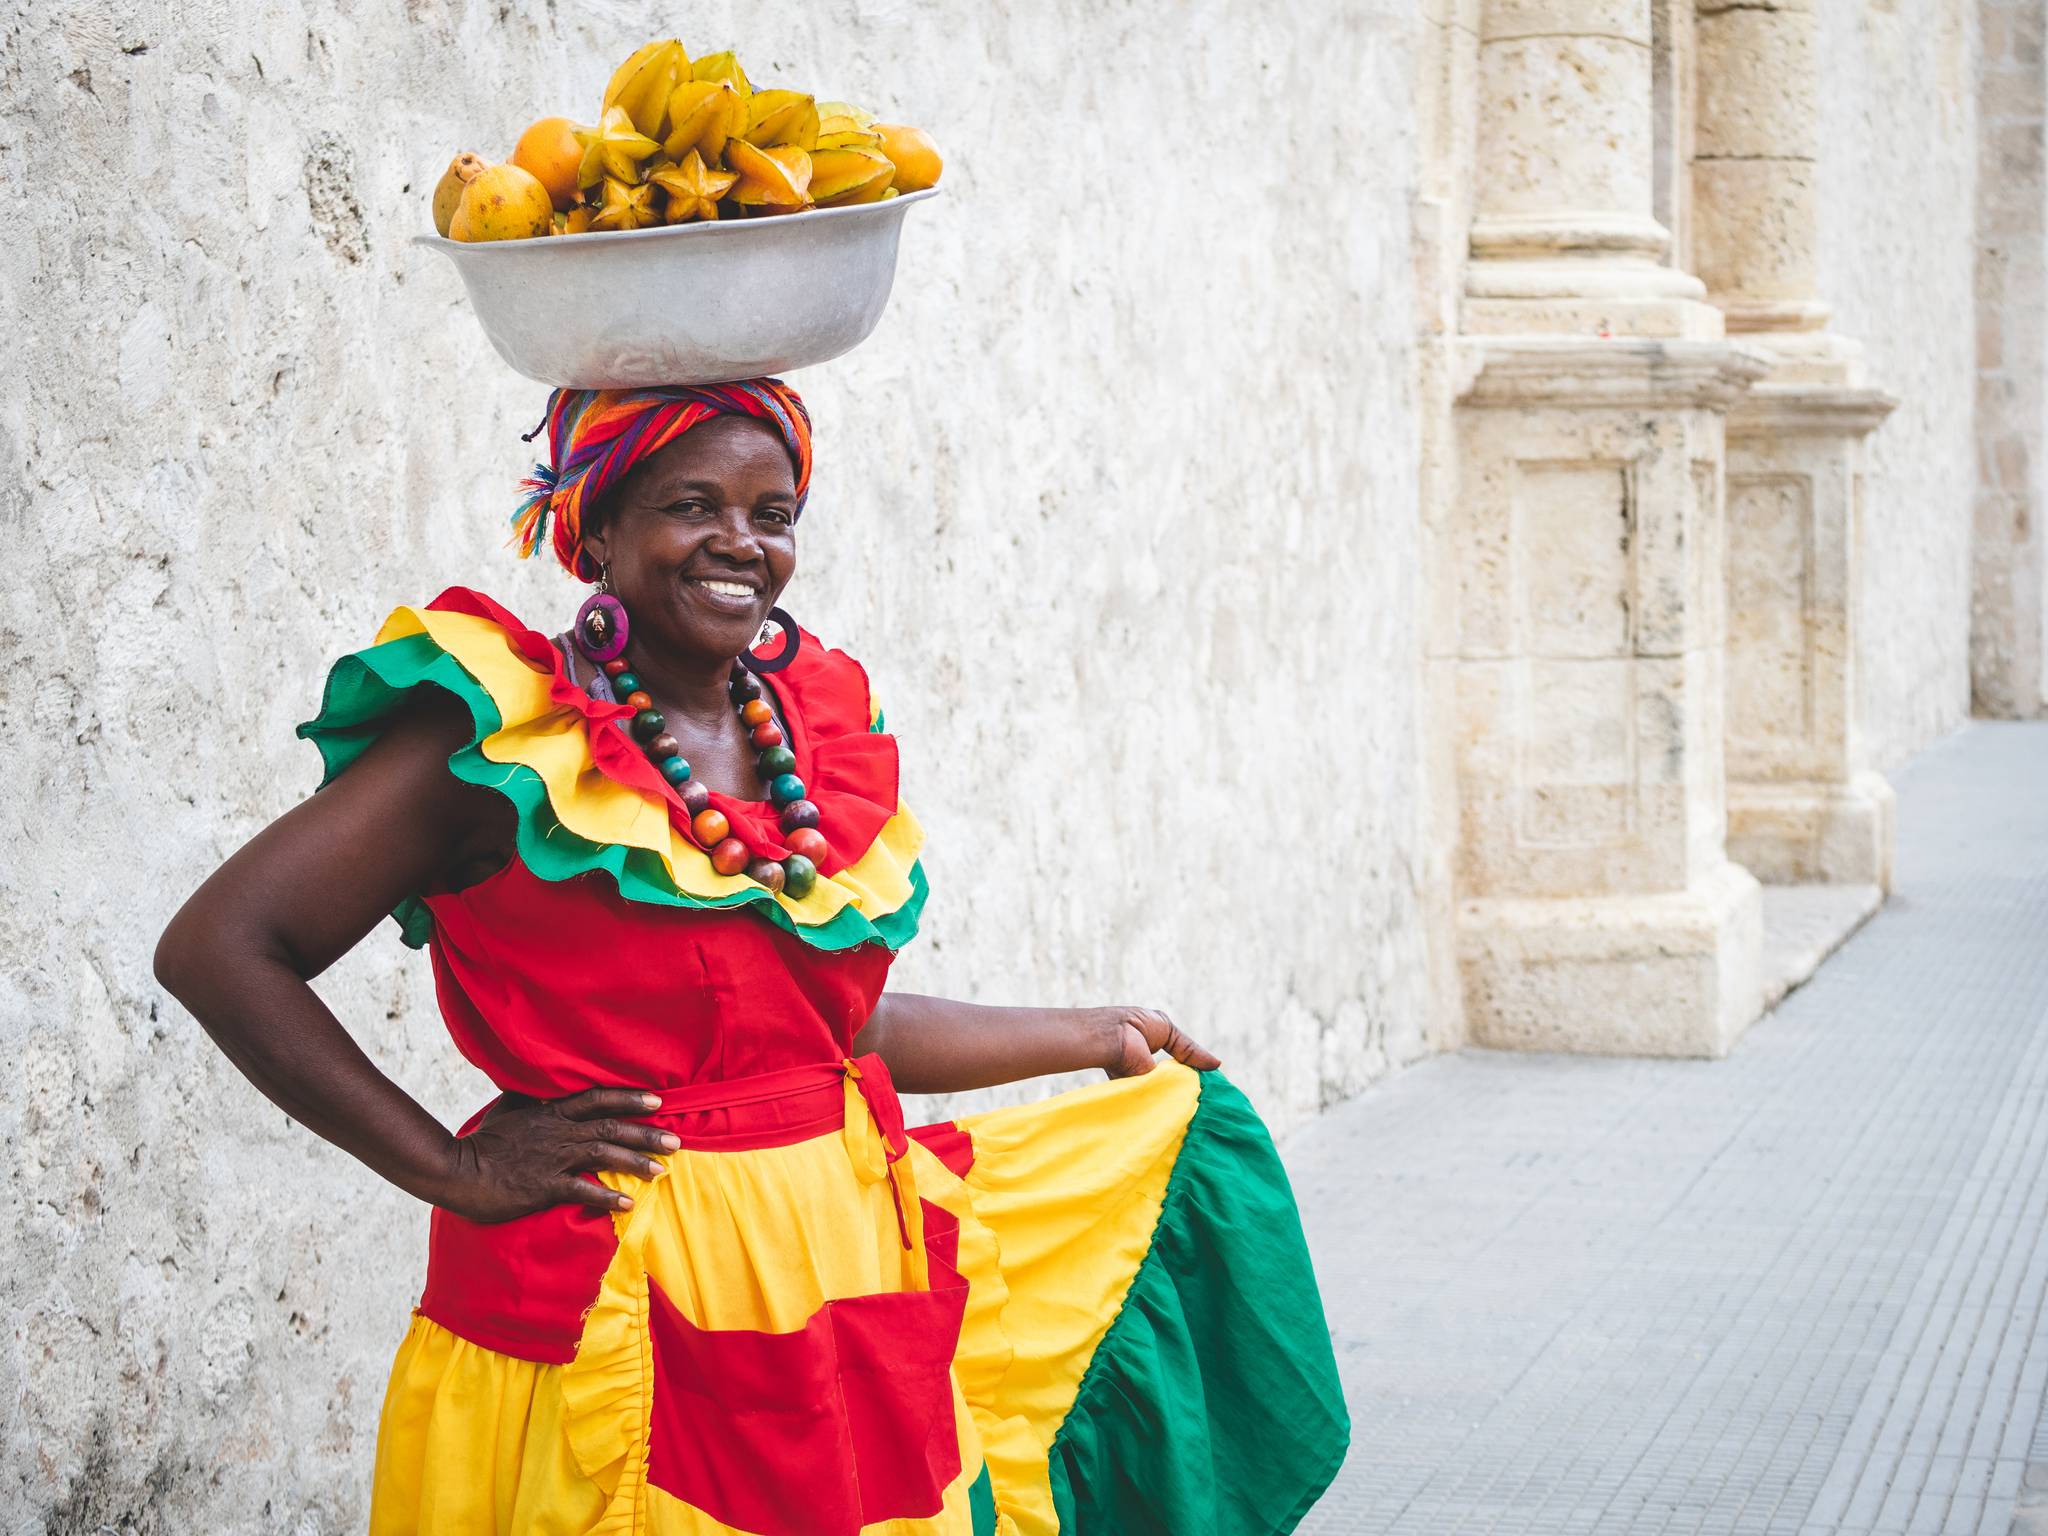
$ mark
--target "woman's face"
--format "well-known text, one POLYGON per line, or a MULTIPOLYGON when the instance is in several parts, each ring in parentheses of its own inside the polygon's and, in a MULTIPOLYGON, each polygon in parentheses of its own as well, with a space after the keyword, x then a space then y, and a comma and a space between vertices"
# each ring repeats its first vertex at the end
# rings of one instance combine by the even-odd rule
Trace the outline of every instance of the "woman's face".
POLYGON ((794 467, 780 434, 769 424, 749 417, 722 415, 697 425, 635 465, 605 502, 596 527, 585 534, 584 549, 596 561, 610 565, 612 589, 628 611, 635 642, 678 657, 729 660, 748 648, 794 572, 796 501, 794 467))

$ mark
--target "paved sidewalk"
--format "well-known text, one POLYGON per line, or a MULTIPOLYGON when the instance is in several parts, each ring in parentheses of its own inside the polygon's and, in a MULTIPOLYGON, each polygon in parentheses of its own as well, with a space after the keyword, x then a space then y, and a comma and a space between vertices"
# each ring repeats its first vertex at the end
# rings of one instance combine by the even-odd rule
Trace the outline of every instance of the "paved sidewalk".
POLYGON ((1448 1533, 2048 1533, 2048 954, 2048 725, 1977 724, 1938 745, 1899 775, 1900 881, 1891 903, 1722 1062, 1648 1062, 1470 1052, 1422 1063, 1320 1120, 1288 1144, 1355 1418, 1350 1463, 1303 1531, 1448 1533))

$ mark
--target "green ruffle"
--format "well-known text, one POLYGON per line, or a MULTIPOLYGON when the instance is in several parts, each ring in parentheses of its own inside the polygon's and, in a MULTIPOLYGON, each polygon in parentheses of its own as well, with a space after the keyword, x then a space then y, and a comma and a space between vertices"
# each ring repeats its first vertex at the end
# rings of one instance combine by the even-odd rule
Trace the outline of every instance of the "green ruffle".
POLYGON ((1291 1531, 1336 1475, 1349 1443, 1349 1423, 1318 1291, 1287 1177, 1264 1127, 1241 1092, 1216 1072, 1202 1074, 1200 1098, 1173 1169, 1153 1240, 1117 1317, 1097 1348, 1050 1452, 1051 1486, 1061 1532, 1073 1536, 1250 1536, 1291 1531))
MULTIPOLYGON (((929 890, 920 861, 912 864, 912 894, 898 910, 871 920, 849 904, 820 926, 797 924, 766 889, 742 891, 726 897, 700 898, 675 889, 659 857, 649 850, 591 842, 566 829, 554 815, 541 776, 525 764, 493 762, 482 753, 481 743, 504 724, 494 702, 473 676, 424 632, 398 638, 340 658, 329 672, 318 716, 296 728, 299 736, 312 741, 323 756, 323 788, 362 754, 416 688, 438 688, 456 698, 468 712, 472 727, 469 741, 449 756, 450 771, 460 780, 499 792, 515 807, 517 856, 539 877, 556 883, 599 870, 609 875, 625 900, 690 909, 720 909, 750 906, 811 947, 835 952, 873 941, 898 951, 913 938, 929 890)), ((392 912, 406 944, 422 948, 432 933, 432 917, 419 896, 401 901, 392 912)))

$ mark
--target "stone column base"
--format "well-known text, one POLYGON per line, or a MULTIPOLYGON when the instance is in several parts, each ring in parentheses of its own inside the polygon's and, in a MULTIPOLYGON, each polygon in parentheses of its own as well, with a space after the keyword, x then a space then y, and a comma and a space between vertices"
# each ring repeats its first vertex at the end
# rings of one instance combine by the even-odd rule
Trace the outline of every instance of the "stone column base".
POLYGON ((1672 1057, 1722 1057, 1760 1013, 1761 886, 1748 871, 1730 863, 1681 892, 1589 898, 1475 900, 1461 904, 1459 953, 1469 1037, 1475 1045, 1504 1049, 1672 1057))
POLYGON ((1888 895, 1892 887, 1896 795, 1883 775, 1865 770, 1843 783, 1786 783, 1732 782, 1728 789, 1728 856, 1769 884, 1827 883, 1876 885, 1888 895))

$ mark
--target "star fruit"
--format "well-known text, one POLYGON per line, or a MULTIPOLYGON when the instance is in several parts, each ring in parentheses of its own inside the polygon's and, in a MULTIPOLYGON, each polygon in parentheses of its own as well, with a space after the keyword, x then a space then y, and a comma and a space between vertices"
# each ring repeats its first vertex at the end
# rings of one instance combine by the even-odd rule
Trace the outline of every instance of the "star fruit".
POLYGON ((748 101, 748 123, 742 136, 749 143, 761 148, 793 146, 807 151, 816 146, 820 121, 814 98, 807 94, 788 90, 756 90, 748 101))
POLYGON ((689 70, 692 79, 699 81, 731 83, 743 99, 752 95, 751 84, 733 51, 728 50, 698 58, 689 70))
POLYGON ((635 230, 661 222, 655 199, 655 188, 649 184, 631 184, 606 176, 604 182, 602 203, 591 221, 591 229, 610 231, 635 230))
POLYGON ((654 140, 636 129, 626 108, 615 104, 606 108, 597 127, 576 129, 576 136, 584 151, 578 174, 579 185, 588 188, 607 178, 628 182, 639 181, 641 164, 656 153, 660 146, 654 140))
POLYGON ((820 149, 811 154, 812 177, 808 191, 818 207, 835 207, 879 201, 890 188, 896 173, 894 164, 877 149, 860 147, 820 149))
POLYGON ((733 139, 727 146, 726 163, 739 177, 728 195, 748 213, 791 213, 810 206, 808 191, 812 175, 810 156, 795 146, 757 147, 742 139, 733 139))
POLYGON ((719 216, 718 201, 728 193, 738 178, 734 173, 708 170, 703 159, 695 150, 690 150, 680 163, 658 167, 649 175, 649 184, 660 188, 667 194, 666 223, 674 224, 698 220, 716 220, 719 216))
POLYGON ((668 105, 669 131, 662 147, 668 158, 679 163, 693 150, 708 164, 715 164, 721 157, 728 139, 742 133, 748 122, 747 102, 729 80, 711 81, 685 80, 672 93, 668 105))
POLYGON ((688 77, 692 65, 678 39, 666 39, 643 44, 614 73, 603 95, 602 109, 607 112, 615 105, 624 107, 636 131, 658 141, 666 132, 667 104, 676 84, 688 77))

